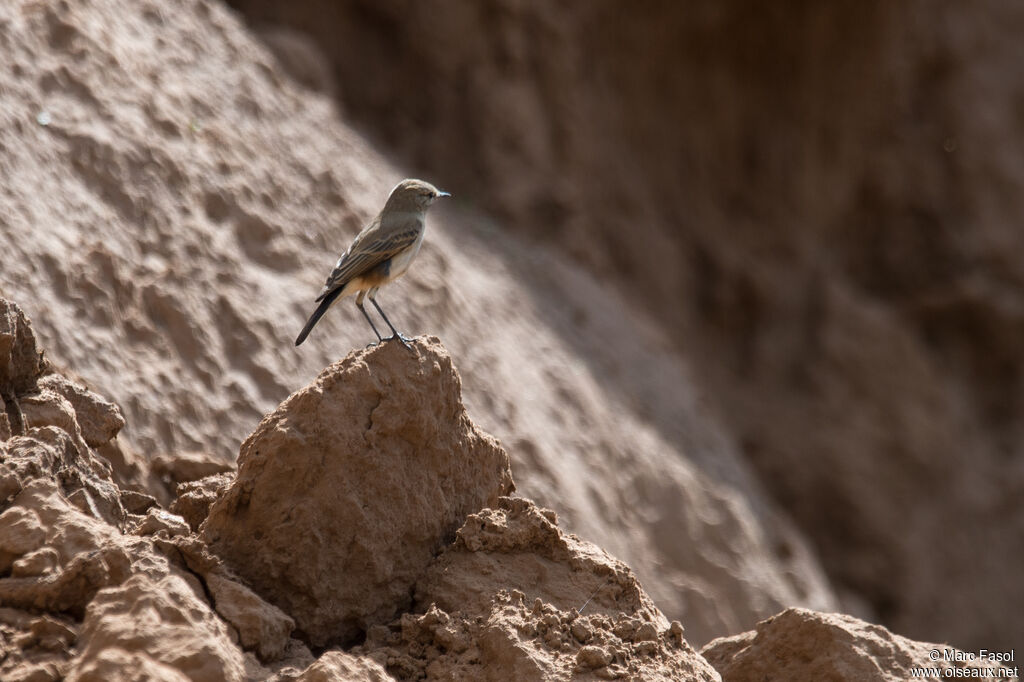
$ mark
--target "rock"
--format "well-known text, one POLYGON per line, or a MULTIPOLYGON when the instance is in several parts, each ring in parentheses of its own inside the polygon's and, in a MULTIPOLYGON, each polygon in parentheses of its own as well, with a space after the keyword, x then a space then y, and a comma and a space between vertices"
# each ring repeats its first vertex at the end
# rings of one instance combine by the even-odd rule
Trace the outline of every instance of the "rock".
POLYGON ((35 639, 35 644, 41 648, 50 651, 64 651, 74 644, 77 638, 77 626, 66 621, 52 616, 44 615, 33 619, 29 625, 29 630, 35 639))
POLYGON ((558 529, 555 515, 526 499, 502 497, 496 506, 468 516, 457 537, 429 566, 416 586, 414 612, 404 614, 386 627, 371 627, 365 643, 353 650, 381 663, 397 679, 486 679, 497 671, 508 679, 535 680, 566 679, 581 674, 649 680, 719 679, 683 638, 678 623, 670 624, 642 589, 631 570, 596 547, 558 529))
POLYGON ((6 682, 58 682, 64 679, 64 666, 53 662, 43 662, 26 664, 12 670, 10 676, 4 678, 6 682))
POLYGON ((51 369, 36 346, 33 327, 19 306, 0 297, 0 393, 3 397, 7 429, 6 438, 0 439, 0 503, 17 494, 32 480, 39 477, 57 481, 66 498, 85 513, 118 525, 124 521, 126 514, 108 462, 97 455, 84 437, 79 418, 79 410, 93 443, 110 441, 123 424, 116 407, 59 374, 43 374, 51 369))
POLYGON ((233 575, 220 558, 212 554, 196 534, 180 529, 176 533, 160 532, 154 538, 155 546, 180 569, 187 569, 186 576, 194 587, 198 587, 193 578, 198 577, 203 583, 203 596, 208 598, 209 605, 230 627, 232 642, 257 655, 259 660, 251 656, 246 657, 246 677, 251 678, 255 675, 262 678, 269 674, 260 662, 278 669, 298 665, 305 668, 313 659, 307 648, 296 640, 289 637, 295 626, 294 620, 279 609, 265 601, 233 575))
POLYGON ((578 664, 585 668, 598 668, 606 666, 612 662, 613 658, 612 654, 601 647, 593 646, 584 646, 579 649, 576 659, 578 664))
POLYGON ((659 637, 659 632, 654 623, 647 622, 641 624, 634 633, 634 641, 654 641, 659 637))
POLYGON ((277 608, 259 598, 252 590, 219 572, 212 572, 205 575, 206 585, 212 597, 216 611, 237 630, 243 647, 250 650, 255 650, 262 661, 271 661, 281 658, 288 644, 290 635, 295 626, 294 620, 277 608))
MULTIPOLYGON (((153 497, 117 487, 110 464, 93 450, 94 444, 106 447, 123 424, 114 405, 56 374, 38 378, 34 370, 8 364, 8 376, 33 377, 34 385, 23 379, 17 399, 24 433, 0 443, 0 598, 0 674, 4 680, 84 680, 175 679, 242 680, 245 669, 265 677, 258 664, 248 664, 227 627, 208 604, 201 584, 185 565, 191 560, 208 575, 217 568, 182 518, 157 508, 153 497), (135 533, 152 536, 162 545, 120 531, 126 517, 125 502, 131 511, 146 511, 135 533)), ((270 657, 284 651, 291 620, 230 579, 207 575, 221 609, 245 644, 270 657)), ((12 353, 21 362, 39 360, 33 345, 31 352, 12 353)), ((31 338, 31 326, 25 321, 16 339, 31 338)), ((0 300, 7 312, 18 308, 0 300)))
MULTIPOLYGON (((46 364, 36 346, 35 335, 28 318, 19 306, 5 299, 0 298, 0 389, 5 401, 31 391, 35 389, 38 379, 45 370, 46 364)), ((9 419, 16 405, 7 405, 9 419)), ((20 429, 15 429, 14 434, 20 433, 20 429)))
POLYGON ((574 638, 581 643, 585 643, 592 637, 592 631, 584 622, 576 622, 571 626, 570 630, 574 638))
POLYGON ((173 455, 160 455, 152 459, 151 467, 154 474, 167 478, 172 484, 177 485, 187 482, 194 481, 218 474, 229 472, 234 469, 233 465, 214 456, 200 452, 186 452, 173 455))
POLYGON ((19 505, 11 505, 0 517, 0 557, 6 557, 6 561, 0 562, 0 570, 8 570, 14 557, 22 556, 41 547, 46 537, 46 532, 37 513, 33 510, 19 505))
POLYGON ((75 445, 81 450, 87 448, 87 444, 82 440, 81 431, 78 425, 74 409, 70 402, 58 393, 48 390, 43 390, 22 396, 18 402, 24 418, 27 429, 51 426, 57 427, 79 442, 75 445))
MULTIPOLYGON (((229 629, 208 604, 201 584, 186 566, 192 560, 206 575, 218 568, 182 518, 157 508, 151 495, 120 489, 113 480, 111 465, 93 450, 94 444, 106 447, 123 424, 114 405, 59 375, 38 376, 39 358, 34 346, 8 353, 7 376, 18 392, 10 403, 20 405, 21 434, 0 443, 0 605, 0 678, 7 680, 86 680, 173 679, 242 680, 244 670, 259 671, 259 665, 247 664, 229 629), (124 503, 133 511, 148 511, 135 532, 154 537, 153 541, 120 532, 127 518, 124 503), (30 363, 28 370, 16 363, 30 363)), ((243 643, 270 657, 284 651, 291 620, 230 579, 207 575, 226 617, 236 626, 243 643)), ((0 319, 19 319, 18 334, 7 334, 7 344, 29 343, 33 330, 16 306, 0 299, 0 319)))
MULTIPOLYGON (((145 458, 131 448, 124 437, 110 441, 96 449, 97 454, 110 463, 112 478, 125 495, 129 490, 154 499, 159 503, 165 505, 171 502, 172 497, 166 484, 152 472, 150 464, 145 458)), ((146 503, 142 498, 131 498, 129 494, 130 502, 123 502, 126 506, 146 503)), ((122 501, 126 497, 122 493, 122 501)))
POLYGON ((529 604, 539 600, 567 612, 581 610, 590 614, 630 614, 664 630, 670 624, 644 591, 630 569, 597 547, 559 529, 553 513, 539 508, 531 500, 503 497, 492 507, 468 516, 455 541, 432 562, 416 585, 416 602, 423 607, 434 604, 449 612, 488 613, 494 596, 502 590, 517 590, 529 604))
POLYGON ((60 555, 53 547, 41 547, 24 554, 18 559, 11 563, 11 577, 16 578, 47 575, 56 571, 60 563, 60 555))
POLYGON ((184 482, 177 486, 177 496, 169 510, 184 517, 193 531, 197 531, 202 523, 208 516, 209 510, 213 503, 222 492, 233 480, 233 475, 228 473, 213 474, 197 480, 184 482))
POLYGON ((328 651, 299 675, 294 682, 333 682, 337 680, 344 680, 348 682, 389 682, 394 679, 377 663, 364 657, 356 656, 340 651, 328 651))
POLYGON ((195 682, 240 682, 243 678, 244 665, 242 653, 231 641, 227 627, 212 611, 191 585, 179 576, 167 575, 157 580, 138 573, 119 586, 101 590, 87 607, 78 645, 80 652, 67 679, 71 682, 82 680, 120 680, 139 679, 136 675, 156 675, 155 679, 165 679, 163 671, 172 671, 170 679, 186 679, 195 682))
POLYGON ((42 477, 59 482, 61 490, 72 503, 85 513, 116 525, 124 521, 126 513, 121 503, 120 492, 112 480, 109 465, 84 444, 79 435, 74 417, 70 415, 71 421, 65 423, 65 428, 73 429, 73 434, 56 425, 32 428, 25 436, 15 437, 0 445, 0 452, 5 453, 0 469, 0 476, 9 494, 13 494, 33 479, 42 477))
POLYGON ((0 680, 62 680, 68 667, 69 651, 76 641, 77 628, 74 623, 65 617, 48 615, 38 616, 27 611, 0 607, 0 680))
POLYGON ((120 489, 120 496, 121 502, 127 512, 133 514, 144 514, 151 508, 157 505, 157 501, 153 496, 130 489, 120 489))
POLYGON ((132 531, 135 535, 151 535, 157 533, 162 533, 168 537, 183 536, 188 535, 191 530, 189 525, 182 517, 158 508, 150 508, 143 519, 132 531))
MULTIPOLYGON (((922 675, 911 672, 916 668, 939 669, 940 673, 928 673, 923 676, 935 679, 954 677, 948 670, 978 670, 973 676, 995 679, 1011 679, 1008 673, 998 674, 999 664, 986 660, 970 661, 972 656, 947 645, 921 643, 892 633, 886 629, 843 614, 826 614, 803 609, 789 609, 776 616, 759 623, 756 630, 732 637, 716 639, 703 648, 701 653, 721 674, 723 682, 750 682, 766 680, 828 680, 858 682, 865 680, 900 682, 922 675)), ((969 673, 957 677, 973 677, 969 673)))
POLYGON ((60 395, 70 403, 83 438, 88 446, 95 448, 103 446, 115 437, 125 425, 125 421, 118 406, 102 398, 91 391, 76 384, 63 375, 54 373, 42 377, 38 383, 40 389, 51 391, 60 395))
POLYGON ((6 413, 7 409, 7 405, 2 396, 0 396, 0 408, 4 413, 0 415, 0 441, 4 441, 8 439, 12 436, 10 419, 6 413))
POLYGON ((616 632, 636 628, 642 622, 636 617, 620 613, 612 617, 594 614, 581 616, 573 611, 563 611, 539 601, 528 605, 522 594, 499 591, 484 608, 449 613, 433 605, 423 614, 406 614, 385 628, 371 628, 366 642, 352 650, 385 666, 389 674, 398 679, 509 679, 531 681, 566 679, 601 670, 613 677, 659 681, 693 680, 716 681, 720 679, 715 670, 686 643, 675 638, 668 627, 661 631, 656 641, 637 641, 619 636, 616 632), (591 633, 590 644, 580 645, 571 633, 582 625, 591 633))
POLYGON ((162 682, 193 682, 193 678, 183 673, 176 667, 159 662, 145 653, 118 648, 107 648, 99 651, 85 664, 71 672, 65 679, 74 682, 127 682, 137 680, 158 680, 162 682))
POLYGON ((0 556, 19 566, 18 574, 0 578, 0 602, 7 606, 81 614, 99 589, 120 583, 130 574, 131 560, 120 541, 120 532, 106 522, 83 513, 70 504, 62 495, 54 481, 39 478, 27 484, 0 517, 5 530, 0 548, 0 556))
POLYGON ((260 595, 295 618, 300 636, 316 646, 354 641, 371 625, 389 621, 399 609, 407 607, 415 580, 468 516, 513 489, 506 452, 470 422, 461 403, 461 383, 449 357, 436 339, 416 340, 411 351, 396 342, 357 352, 325 369, 313 384, 296 392, 264 419, 241 448, 237 478, 213 506, 201 530, 205 541, 260 595))

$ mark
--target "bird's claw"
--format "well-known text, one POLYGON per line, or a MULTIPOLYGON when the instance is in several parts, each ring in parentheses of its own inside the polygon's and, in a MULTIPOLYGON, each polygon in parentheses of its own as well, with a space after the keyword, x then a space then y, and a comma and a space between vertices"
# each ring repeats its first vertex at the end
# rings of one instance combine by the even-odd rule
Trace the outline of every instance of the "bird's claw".
POLYGON ((410 345, 411 339, 401 334, 396 332, 396 333, 384 340, 386 341, 399 340, 406 348, 411 350, 412 346, 410 345))

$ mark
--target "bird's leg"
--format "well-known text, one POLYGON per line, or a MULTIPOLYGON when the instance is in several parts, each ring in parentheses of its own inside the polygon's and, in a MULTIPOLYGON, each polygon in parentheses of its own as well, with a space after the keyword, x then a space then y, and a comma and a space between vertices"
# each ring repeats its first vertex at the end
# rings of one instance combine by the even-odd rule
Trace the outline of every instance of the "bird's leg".
POLYGON ((393 334, 388 340, 397 339, 401 341, 404 346, 411 349, 409 342, 411 340, 403 336, 394 326, 389 320, 375 299, 375 292, 369 296, 369 301, 374 305, 378 312, 390 328, 393 334))
POLYGON ((373 323, 372 320, 365 309, 363 303, 365 292, 360 292, 356 300, 356 305, 362 313, 371 327, 378 339, 378 342, 371 342, 368 347, 375 345, 378 343, 383 342, 383 339, 373 323))

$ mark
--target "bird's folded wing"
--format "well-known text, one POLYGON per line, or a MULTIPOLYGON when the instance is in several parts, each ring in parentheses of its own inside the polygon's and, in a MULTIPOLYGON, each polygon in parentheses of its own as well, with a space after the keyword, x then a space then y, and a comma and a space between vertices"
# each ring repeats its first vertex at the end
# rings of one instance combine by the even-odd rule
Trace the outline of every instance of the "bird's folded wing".
POLYGON ((421 228, 418 226, 388 234, 356 241, 331 272, 321 292, 316 300, 319 301, 330 292, 344 285, 353 278, 366 273, 381 263, 413 245, 420 234, 421 228))

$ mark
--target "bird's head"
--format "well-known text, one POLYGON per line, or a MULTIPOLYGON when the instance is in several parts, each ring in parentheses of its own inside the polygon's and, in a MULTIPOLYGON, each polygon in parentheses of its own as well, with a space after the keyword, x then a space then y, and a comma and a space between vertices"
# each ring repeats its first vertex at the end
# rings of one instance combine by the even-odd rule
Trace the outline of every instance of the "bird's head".
POLYGON ((394 210, 425 210, 438 198, 451 196, 450 194, 439 190, 430 183, 416 179, 404 179, 392 191, 387 202, 388 206, 394 210))

